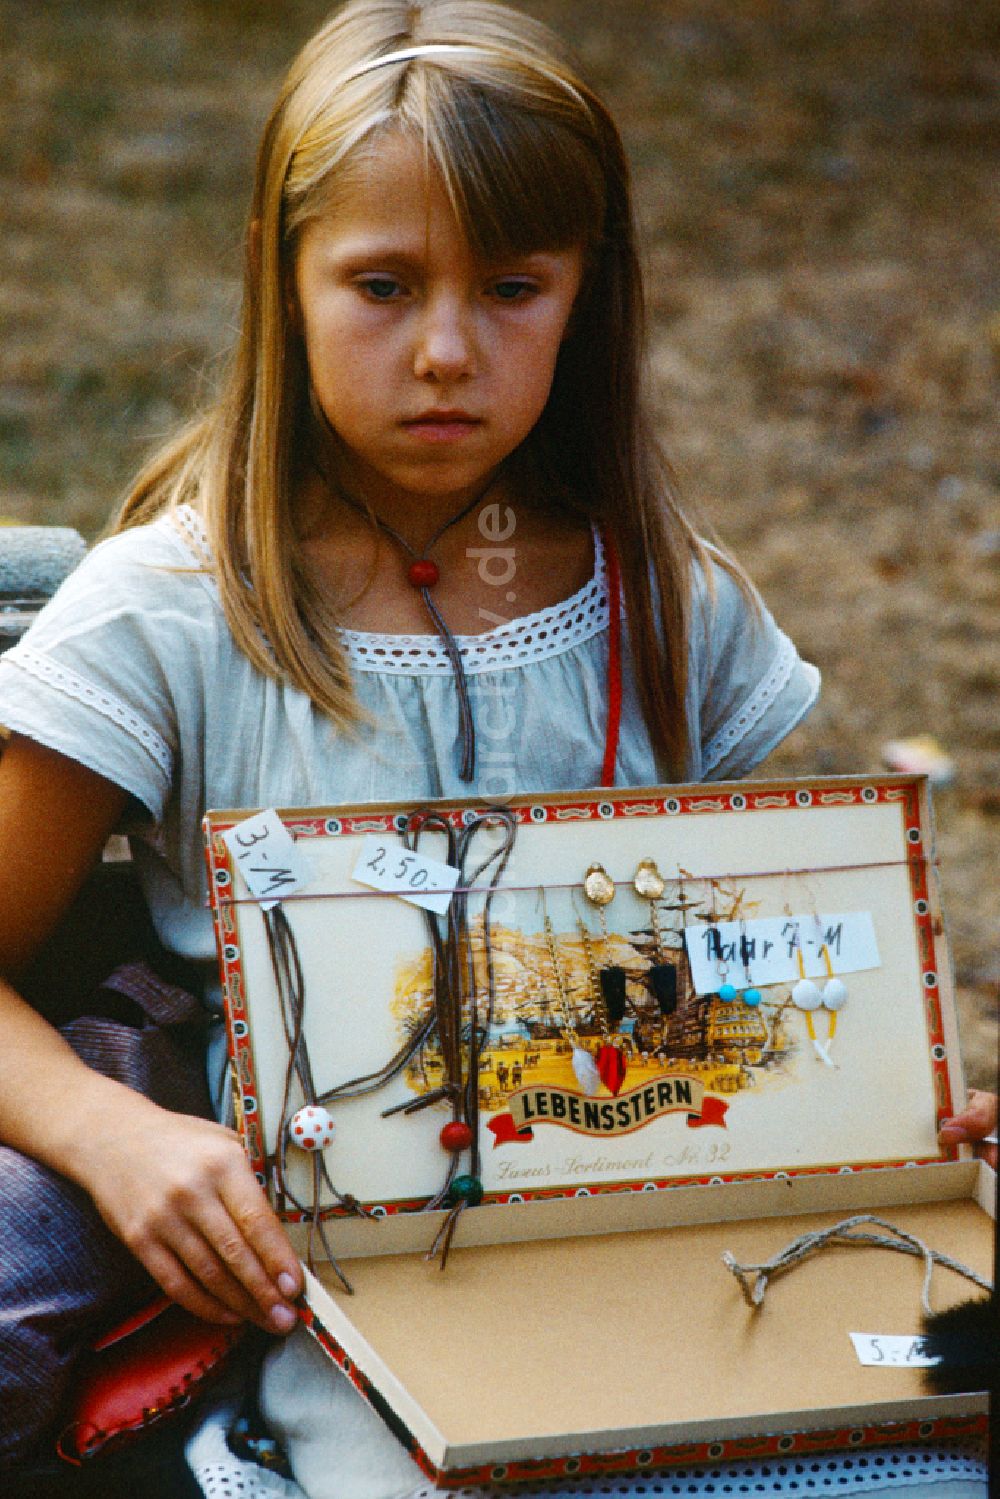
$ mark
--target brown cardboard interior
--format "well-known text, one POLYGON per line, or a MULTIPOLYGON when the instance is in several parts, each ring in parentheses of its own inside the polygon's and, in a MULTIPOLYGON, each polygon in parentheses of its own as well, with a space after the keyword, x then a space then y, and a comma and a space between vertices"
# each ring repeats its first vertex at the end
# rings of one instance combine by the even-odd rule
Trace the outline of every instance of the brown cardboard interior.
MULTIPOLYGON (((360 1338, 353 1355, 363 1369, 369 1351, 383 1367, 382 1382, 403 1388, 440 1438, 440 1448, 420 1432, 429 1455, 445 1468, 488 1455, 526 1456, 622 1447, 622 1433, 651 1441, 689 1440, 721 1434, 814 1428, 891 1417, 895 1405, 910 1410, 926 1391, 919 1369, 861 1367, 848 1333, 920 1334, 923 1260, 875 1248, 831 1246, 772 1281, 762 1308, 752 1312, 720 1258, 727 1248, 743 1263, 767 1260, 798 1235, 836 1222, 848 1215, 842 1208, 828 1212, 453 1249, 444 1273, 418 1253, 350 1260, 355 1297, 330 1296, 360 1338)), ((993 1227, 988 1211, 971 1198, 887 1207, 880 1216, 989 1278, 993 1227)), ((979 1293, 969 1281, 940 1266, 933 1272, 932 1305, 940 1309, 979 1293)), ((315 1310, 325 1319, 322 1294, 315 1310)), ((332 1290, 328 1270, 319 1277, 332 1290)))

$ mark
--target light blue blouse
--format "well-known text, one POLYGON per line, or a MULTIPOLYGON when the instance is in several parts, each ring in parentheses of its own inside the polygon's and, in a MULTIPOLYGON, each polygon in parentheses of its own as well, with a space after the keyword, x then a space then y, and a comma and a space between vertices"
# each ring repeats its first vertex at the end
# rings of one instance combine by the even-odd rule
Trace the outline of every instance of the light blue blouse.
MULTIPOLYGON (((331 804, 583 788, 599 783, 606 731, 609 604, 604 560, 596 538, 594 574, 584 587, 561 603, 477 636, 459 637, 477 729, 477 777, 471 787, 458 779, 457 704, 450 666, 437 636, 390 636, 343 632, 365 721, 352 735, 336 729, 300 690, 262 675, 235 646, 220 608, 204 526, 190 507, 173 514, 102 542, 84 559, 19 644, 0 659, 0 723, 81 762, 130 791, 141 809, 129 824, 133 855, 156 925, 167 948, 215 967, 214 939, 206 898, 200 823, 206 808, 331 804)), ((758 622, 727 572, 716 568, 714 599, 699 575, 691 650, 688 708, 691 747, 688 780, 746 774, 790 731, 815 700, 819 678, 764 610, 758 622)), ((659 784, 666 780, 642 722, 626 636, 623 653, 623 711, 615 775, 619 785, 659 784)))

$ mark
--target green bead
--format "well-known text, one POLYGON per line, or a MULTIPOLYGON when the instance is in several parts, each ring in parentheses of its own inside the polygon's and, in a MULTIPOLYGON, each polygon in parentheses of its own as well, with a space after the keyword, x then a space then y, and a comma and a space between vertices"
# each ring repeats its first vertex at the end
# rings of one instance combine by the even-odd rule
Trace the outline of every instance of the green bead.
POLYGON ((463 1201, 472 1206, 478 1205, 482 1200, 484 1193, 483 1185, 480 1179, 471 1175, 458 1175, 453 1180, 449 1189, 449 1197, 453 1204, 463 1201))

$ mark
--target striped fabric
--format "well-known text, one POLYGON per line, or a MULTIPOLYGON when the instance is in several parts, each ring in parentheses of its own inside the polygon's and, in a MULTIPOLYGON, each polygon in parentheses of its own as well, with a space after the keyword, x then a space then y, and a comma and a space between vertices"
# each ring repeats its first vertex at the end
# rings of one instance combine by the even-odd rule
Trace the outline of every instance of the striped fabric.
MULTIPOLYGON (((96 1335, 140 1304, 156 1289, 138 1262, 106 1228, 85 1192, 15 1150, 0 1146, 0 1491, 3 1467, 19 1466, 51 1448, 76 1362, 96 1335)), ((147 1018, 141 1029, 86 1015, 63 1027, 61 1033, 86 1064, 175 1111, 212 1118, 204 1076, 201 1007, 192 995, 160 980, 147 965, 138 962, 116 970, 105 986, 132 1000, 147 1018)))

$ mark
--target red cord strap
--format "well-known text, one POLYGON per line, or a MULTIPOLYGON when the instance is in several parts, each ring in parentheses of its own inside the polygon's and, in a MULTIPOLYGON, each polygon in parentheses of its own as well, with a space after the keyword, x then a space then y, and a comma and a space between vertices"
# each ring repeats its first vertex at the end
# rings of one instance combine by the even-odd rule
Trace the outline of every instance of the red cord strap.
POLYGON ((601 778, 601 786, 613 786, 615 782, 615 770, 620 730, 622 702, 621 593, 620 569, 616 549, 608 536, 602 532, 608 579, 609 615, 609 651, 607 688, 608 710, 605 747, 601 778))

